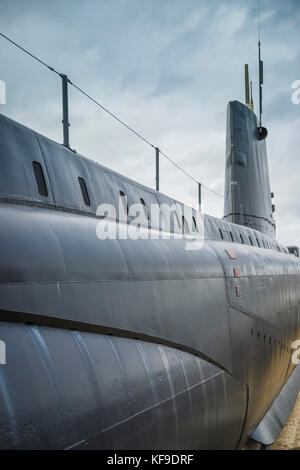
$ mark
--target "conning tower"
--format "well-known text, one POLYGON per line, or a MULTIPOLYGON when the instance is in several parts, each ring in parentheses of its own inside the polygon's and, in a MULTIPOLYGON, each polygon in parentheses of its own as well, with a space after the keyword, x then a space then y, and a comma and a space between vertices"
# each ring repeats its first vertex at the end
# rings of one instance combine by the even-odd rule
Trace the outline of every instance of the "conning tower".
POLYGON ((228 103, 227 112, 226 164, 225 175, 225 188, 224 219, 227 221, 248 226, 270 236, 275 236, 275 222, 273 218, 274 207, 271 194, 268 164, 265 139, 260 140, 259 131, 259 126, 256 115, 245 105, 237 101, 228 103))
POLYGON ((261 44, 259 39, 258 46, 259 72, 259 121, 254 113, 252 94, 252 81, 251 85, 251 97, 250 99, 248 63, 245 67, 245 105, 237 101, 229 102, 227 110, 226 166, 225 171, 225 188, 224 219, 230 222, 248 226, 270 236, 275 237, 275 222, 273 218, 275 207, 272 203, 273 195, 270 190, 270 182, 266 146, 267 129, 262 126, 262 97, 263 75, 263 62, 261 58, 261 44))

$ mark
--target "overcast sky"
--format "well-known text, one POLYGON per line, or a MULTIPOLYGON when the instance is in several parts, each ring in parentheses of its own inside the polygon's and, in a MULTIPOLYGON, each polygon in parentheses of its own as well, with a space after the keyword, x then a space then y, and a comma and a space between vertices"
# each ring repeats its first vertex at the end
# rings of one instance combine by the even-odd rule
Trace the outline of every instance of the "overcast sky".
MULTIPOLYGON (((254 98, 257 111, 257 47, 258 29, 256 0, 84 0, 1 0, 0 31, 21 44, 63 73, 173 158, 198 180, 223 194, 224 176, 226 107, 229 100, 244 100, 244 64, 249 62, 250 76, 254 83, 254 98)), ((278 240, 286 244, 300 244, 300 201, 299 197, 300 177, 300 105, 291 103, 292 82, 300 79, 300 0, 261 0, 262 53, 264 61, 264 107, 263 122, 270 132, 267 141, 272 190, 275 194, 277 233, 278 240)), ((73 90, 70 90, 70 134, 71 146, 84 155, 153 188, 155 179, 154 152, 93 104, 73 90)), ((62 140, 61 117, 61 86, 60 79, 0 37, 1 70, 0 77, 7 84, 7 105, 0 105, 0 112, 58 141, 62 140)), ((167 162, 161 161, 161 191, 184 202, 195 205, 197 201, 197 186, 167 162)), ((205 212, 219 217, 223 216, 223 199, 206 191, 203 194, 205 212)))

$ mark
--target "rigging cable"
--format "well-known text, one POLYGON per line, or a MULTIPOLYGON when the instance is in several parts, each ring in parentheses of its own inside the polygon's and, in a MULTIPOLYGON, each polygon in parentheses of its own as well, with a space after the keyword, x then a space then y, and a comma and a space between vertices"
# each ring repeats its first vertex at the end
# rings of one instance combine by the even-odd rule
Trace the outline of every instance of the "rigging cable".
MULTIPOLYGON (((87 98, 99 107, 135 135, 151 147, 155 149, 158 148, 147 139, 122 120, 115 114, 109 110, 99 102, 92 97, 86 92, 74 83, 68 78, 68 83, 87 98)), ((0 36, 8 41, 22 51, 56 74, 62 78, 64 75, 56 70, 56 69, 45 62, 11 39, 2 33, 0 31, 0 36)), ((194 182, 204 188, 222 198, 224 198, 224 196, 200 182, 198 181, 178 164, 161 150, 159 148, 159 153, 164 157, 171 163, 179 170, 194 182)))

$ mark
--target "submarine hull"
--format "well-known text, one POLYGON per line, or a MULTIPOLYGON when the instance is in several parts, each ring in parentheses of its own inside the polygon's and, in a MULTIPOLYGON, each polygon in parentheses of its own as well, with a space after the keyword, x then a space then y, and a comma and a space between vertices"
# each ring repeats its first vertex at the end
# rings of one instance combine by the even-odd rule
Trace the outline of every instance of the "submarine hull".
POLYGON ((0 410, 0 425, 1 449, 142 449, 235 448, 240 436, 246 403, 246 389, 234 378, 219 368, 190 353, 150 342, 80 331, 9 323, 1 323, 1 335, 10 347, 7 356, 9 366, 4 374, 2 369, 0 375, 1 392, 0 410))
MULTIPOLYGON (((175 206, 180 220, 183 204, 107 169, 7 118, 0 116, 0 260, 0 339, 6 347, 6 363, 0 365, 0 448, 5 449, 228 449, 240 448, 261 422, 295 372, 292 344, 300 335, 300 259, 288 254, 288 250, 267 234, 246 226, 235 224, 209 216, 204 217, 204 238, 200 249, 186 249, 191 237, 180 227, 175 229, 164 215, 159 223, 149 218, 143 229, 146 233, 177 233, 181 237, 166 239, 162 237, 135 240, 118 238, 99 239, 97 234, 106 222, 96 212, 100 202, 117 206, 120 193, 127 195, 129 205, 143 200, 149 213, 152 204, 175 206)), ((114 226, 127 225, 117 218, 108 222, 114 226)), ((198 217, 194 209, 188 224, 192 227, 192 217, 198 217)), ((269 433, 275 440, 278 426, 269 433)), ((288 390, 284 392, 287 397, 295 396, 288 390)))

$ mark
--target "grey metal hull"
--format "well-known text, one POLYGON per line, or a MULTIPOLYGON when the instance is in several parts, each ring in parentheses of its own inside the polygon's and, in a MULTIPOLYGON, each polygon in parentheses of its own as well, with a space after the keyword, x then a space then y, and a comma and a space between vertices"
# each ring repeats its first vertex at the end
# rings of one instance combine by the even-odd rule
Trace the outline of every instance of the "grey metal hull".
MULTIPOLYGON (((287 254, 286 248, 255 230, 206 216, 204 245, 201 250, 185 250, 186 237, 176 240, 99 240, 96 235, 97 224, 102 223, 95 213, 99 202, 116 203, 120 189, 127 195, 130 203, 142 197, 149 206, 152 202, 172 204, 173 200, 106 169, 6 118, 0 116, 0 150, 1 162, 0 185, 0 338, 7 344, 7 364, 0 367, 0 449, 38 448, 131 449, 237 448, 241 446, 261 421, 293 371, 291 343, 300 335, 300 260, 287 254), (43 197, 38 193, 32 169, 32 161, 39 162, 44 169, 48 195, 43 197), (91 206, 85 207, 78 183, 78 175, 86 180, 91 206), (228 257, 228 249, 234 252, 234 258, 228 257), (234 268, 239 268, 240 277, 236 277, 234 268), (261 242, 254 247, 255 238, 261 242)), ((151 231, 161 229, 151 224, 144 229, 151 231)))
POLYGON ((165 346, 137 340, 92 333, 8 323, 2 323, 1 335, 12 347, 8 354, 9 368, 0 370, 1 398, 0 432, 2 449, 53 449, 64 448, 87 449, 137 449, 234 448, 239 439, 246 405, 245 389, 238 381, 220 369, 191 354, 165 346))

